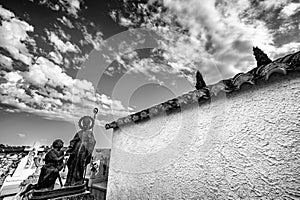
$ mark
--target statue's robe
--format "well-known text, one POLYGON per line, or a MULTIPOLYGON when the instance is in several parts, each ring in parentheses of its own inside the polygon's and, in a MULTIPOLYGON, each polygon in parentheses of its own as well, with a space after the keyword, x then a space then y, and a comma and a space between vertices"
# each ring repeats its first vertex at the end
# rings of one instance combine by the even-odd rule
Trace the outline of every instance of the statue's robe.
POLYGON ((70 186, 82 184, 84 180, 84 172, 86 167, 90 162, 92 157, 92 153, 94 149, 96 142, 92 131, 88 130, 82 130, 78 132, 77 132, 74 137, 70 142, 69 150, 66 152, 71 154, 67 162, 68 171, 67 178, 66 183, 65 181, 65 186, 70 186))
POLYGON ((52 190, 54 187, 56 180, 57 179, 59 175, 59 171, 63 168, 63 158, 64 152, 62 151, 58 151, 54 149, 52 149, 46 154, 45 159, 45 163, 41 170, 38 182, 35 186, 34 189, 48 189, 52 190))

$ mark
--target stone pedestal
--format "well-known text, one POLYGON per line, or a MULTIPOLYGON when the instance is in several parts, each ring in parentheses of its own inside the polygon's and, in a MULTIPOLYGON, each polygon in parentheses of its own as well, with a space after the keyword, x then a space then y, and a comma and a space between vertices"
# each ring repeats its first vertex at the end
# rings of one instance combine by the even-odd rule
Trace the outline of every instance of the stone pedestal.
POLYGON ((90 188, 91 193, 92 193, 95 198, 95 199, 100 200, 105 200, 106 198, 106 194, 107 182, 99 182, 101 183, 96 183, 92 184, 92 186, 90 188))
POLYGON ((93 195, 89 192, 85 192, 85 193, 78 194, 66 196, 57 198, 52 198, 48 200, 96 200, 93 195))

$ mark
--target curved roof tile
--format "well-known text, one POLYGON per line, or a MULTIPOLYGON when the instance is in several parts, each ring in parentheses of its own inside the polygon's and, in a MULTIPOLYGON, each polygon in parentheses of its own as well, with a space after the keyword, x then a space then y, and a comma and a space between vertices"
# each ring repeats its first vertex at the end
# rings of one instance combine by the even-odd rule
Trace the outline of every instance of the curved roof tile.
POLYGON ((300 70, 300 50, 298 52, 281 57, 268 64, 264 65, 258 66, 248 72, 236 74, 233 78, 222 80, 215 84, 204 87, 199 90, 194 90, 184 94, 175 98, 159 104, 153 106, 147 109, 141 111, 119 119, 105 125, 105 129, 116 128, 123 125, 134 122, 138 122, 149 118, 164 112, 168 113, 180 110, 181 107, 188 104, 196 103, 203 104, 213 96, 217 96, 220 91, 228 93, 239 90, 241 86, 246 83, 253 85, 255 84, 257 80, 262 79, 268 80, 270 76, 274 73, 280 73, 285 75, 287 71, 291 71, 300 70))

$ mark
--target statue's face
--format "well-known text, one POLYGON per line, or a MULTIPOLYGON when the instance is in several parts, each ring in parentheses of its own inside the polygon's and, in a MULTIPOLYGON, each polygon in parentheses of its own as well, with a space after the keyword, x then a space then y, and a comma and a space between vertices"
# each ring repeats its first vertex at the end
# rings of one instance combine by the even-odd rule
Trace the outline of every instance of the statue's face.
POLYGON ((57 148, 60 150, 63 146, 62 142, 57 148))
POLYGON ((88 129, 90 125, 90 120, 88 119, 84 119, 82 122, 83 127, 84 129, 88 129))
POLYGON ((54 141, 53 146, 53 148, 56 148, 60 150, 63 146, 63 142, 59 140, 55 140, 57 141, 54 141))

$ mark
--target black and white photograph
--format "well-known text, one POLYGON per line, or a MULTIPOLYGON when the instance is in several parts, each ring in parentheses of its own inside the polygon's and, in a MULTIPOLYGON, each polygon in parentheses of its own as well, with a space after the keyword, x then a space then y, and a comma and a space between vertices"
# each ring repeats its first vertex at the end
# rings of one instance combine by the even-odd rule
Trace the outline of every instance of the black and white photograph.
POLYGON ((300 196, 300 0, 0 0, 0 200, 243 200, 298 200, 300 196))

